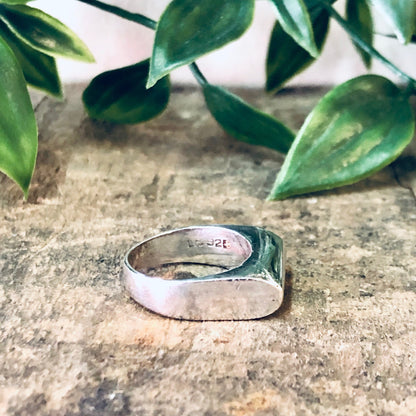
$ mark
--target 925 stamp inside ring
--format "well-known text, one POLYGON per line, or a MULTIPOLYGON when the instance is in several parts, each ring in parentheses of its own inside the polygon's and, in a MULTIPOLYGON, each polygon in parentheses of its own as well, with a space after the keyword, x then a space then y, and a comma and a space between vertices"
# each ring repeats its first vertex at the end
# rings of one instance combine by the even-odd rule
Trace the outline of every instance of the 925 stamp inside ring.
POLYGON ((202 240, 192 240, 188 239, 187 241, 188 245, 189 248, 198 247, 198 248, 203 247, 213 247, 226 249, 230 249, 231 245, 229 241, 225 239, 216 238, 218 239, 202 240))

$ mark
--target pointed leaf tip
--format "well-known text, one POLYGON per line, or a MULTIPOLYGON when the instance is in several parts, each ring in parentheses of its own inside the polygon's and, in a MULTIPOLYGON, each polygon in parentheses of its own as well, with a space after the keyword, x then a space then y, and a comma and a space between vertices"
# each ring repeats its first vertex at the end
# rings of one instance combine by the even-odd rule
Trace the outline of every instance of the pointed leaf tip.
POLYGON ((400 42, 406 45, 411 39, 415 29, 416 11, 416 2, 413 0, 371 0, 377 10, 384 16, 386 20, 391 26, 400 42))
POLYGON ((252 144, 265 146, 283 153, 287 152, 295 137, 293 132, 277 119, 256 109, 248 104, 239 97, 220 87, 206 83, 208 84, 204 84, 203 91, 207 105, 212 115, 223 128, 227 132, 232 136, 242 141, 252 144))
POLYGON ((212 0, 208 1, 194 0, 172 0, 161 16, 157 25, 147 87, 153 86, 156 81, 166 75, 174 69, 192 62, 203 55, 219 48, 241 36, 249 26, 252 20, 254 11, 254 0, 212 0))
MULTIPOLYGON (((279 22, 276 22, 275 26, 272 32, 269 44, 266 66, 266 73, 267 77, 266 86, 266 91, 271 92, 275 92, 285 84, 290 79, 313 63, 316 60, 290 36, 285 32, 279 22)), ((323 10, 313 16, 313 29, 319 53, 322 51, 328 31, 329 25, 329 17, 327 12, 323 10)))
POLYGON ((275 7, 276 13, 280 24, 287 34, 291 36, 295 42, 296 42, 309 53, 312 57, 316 58, 319 54, 319 49, 316 45, 310 17, 308 10, 303 0, 292 0, 288 1, 282 0, 271 0, 275 7))
MULTIPOLYGON (((373 22, 370 8, 366 0, 347 0, 346 11, 347 20, 365 42, 370 45, 373 45, 373 22)), ((355 44, 357 50, 361 57, 363 62, 368 70, 371 66, 371 55, 355 44)))
POLYGON ((414 115, 411 107, 401 90, 388 80, 380 76, 366 75, 351 80, 335 88, 323 97, 307 118, 296 138, 277 177, 275 184, 268 199, 283 199, 295 195, 329 189, 354 183, 376 172, 396 159, 412 139, 414 131, 414 115))

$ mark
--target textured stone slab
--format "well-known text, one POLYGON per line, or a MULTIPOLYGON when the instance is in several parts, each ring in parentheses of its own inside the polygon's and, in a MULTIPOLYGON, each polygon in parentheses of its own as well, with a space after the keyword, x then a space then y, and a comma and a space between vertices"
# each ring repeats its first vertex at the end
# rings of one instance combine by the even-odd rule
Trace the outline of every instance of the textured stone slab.
MULTIPOLYGON (((416 413, 416 246, 415 151, 411 150, 393 166, 359 184, 339 190, 273 203, 264 201, 283 159, 278 153, 240 143, 225 135, 210 117, 197 90, 176 91, 165 115, 144 125, 125 127, 92 122, 85 117, 80 101, 81 87, 69 86, 65 103, 46 99, 36 101, 40 131, 40 153, 29 202, 23 202, 19 190, 5 176, 0 176, 0 414, 17 416, 50 415, 181 415, 185 416, 344 415, 408 415, 416 413), (242 322, 187 322, 163 318, 145 310, 124 295, 118 277, 122 255, 134 243, 158 232, 181 226, 213 223, 236 223, 267 227, 284 238, 287 249, 287 287, 283 309, 266 319, 242 322)), ((241 92, 249 100, 297 127, 322 92, 307 90, 269 99, 256 91, 241 92)))

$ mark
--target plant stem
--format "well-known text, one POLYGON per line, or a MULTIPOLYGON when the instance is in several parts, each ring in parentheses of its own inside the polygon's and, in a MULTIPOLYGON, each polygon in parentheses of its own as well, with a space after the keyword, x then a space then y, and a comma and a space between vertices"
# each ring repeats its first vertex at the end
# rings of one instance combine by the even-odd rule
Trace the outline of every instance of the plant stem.
POLYGON ((193 62, 193 63, 189 65, 189 67, 192 73, 197 81, 202 87, 209 82, 207 80, 205 77, 202 73, 199 68, 195 62, 193 62))
POLYGON ((92 6, 123 18, 134 22, 142 25, 148 28, 155 30, 156 28, 157 22, 143 15, 136 13, 132 13, 122 8, 104 3, 98 0, 78 0, 78 1, 92 6))
MULTIPOLYGON (((92 6, 102 10, 113 14, 128 20, 142 25, 155 31, 157 24, 157 22, 143 15, 135 13, 132 13, 122 8, 104 3, 98 0, 78 0, 78 1, 92 6)), ((198 83, 202 86, 208 83, 206 79, 195 62, 194 62, 188 66, 198 83)))
POLYGON ((322 0, 321 4, 349 35, 354 42, 366 52, 376 59, 377 59, 381 62, 393 72, 405 80, 412 85, 413 89, 416 90, 416 80, 414 79, 404 72, 385 57, 372 46, 362 39, 353 27, 344 19, 343 19, 331 5, 322 0))

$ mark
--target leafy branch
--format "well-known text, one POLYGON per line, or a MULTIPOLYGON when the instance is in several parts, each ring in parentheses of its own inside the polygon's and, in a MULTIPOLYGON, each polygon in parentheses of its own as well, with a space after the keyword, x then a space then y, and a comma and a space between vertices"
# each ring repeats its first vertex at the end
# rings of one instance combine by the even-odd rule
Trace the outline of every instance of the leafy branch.
MULTIPOLYGON (((416 81, 378 51, 372 44, 374 34, 371 7, 375 7, 386 15, 397 38, 404 44, 415 39, 416 1, 404 0, 398 5, 394 0, 357 0, 347 0, 346 17, 342 17, 331 5, 337 0, 269 0, 276 15, 276 22, 271 35, 266 65, 266 90, 276 92, 291 78, 308 67, 318 58, 324 47, 331 20, 335 20, 349 35, 368 68, 372 59, 377 59, 407 83, 405 91, 387 79, 376 75, 365 75, 346 82, 326 94, 312 111, 296 135, 279 120, 253 107, 224 88, 210 84, 195 62, 200 57, 215 50, 240 37, 251 25, 256 0, 210 0, 172 0, 157 22, 145 16, 96 0, 77 0, 156 31, 152 57, 139 63, 105 72, 94 78, 84 92, 83 102, 90 117, 118 123, 141 123, 160 114, 167 106, 170 94, 169 72, 187 64, 201 87, 209 111, 226 132, 238 139, 251 144, 266 146, 287 155, 268 199, 281 199, 294 195, 322 190, 353 183, 374 173, 397 158, 413 137, 414 115, 407 98, 416 92, 416 81)), ((0 0, 0 63, 10 71, 2 71, 0 78, 0 126, 6 126, 0 132, 0 168, 20 185, 26 196, 33 171, 37 148, 36 125, 25 84, 40 88, 53 95, 60 96, 62 91, 54 57, 59 56, 91 61, 93 57, 80 39, 59 21, 39 10, 27 5, 28 0, 0 0)))
POLYGON ((321 1, 322 7, 329 12, 330 16, 333 17, 348 34, 351 38, 360 48, 366 52, 372 57, 378 60, 393 72, 416 88, 416 80, 414 79, 404 72, 388 59, 384 56, 371 45, 366 42, 354 28, 352 24, 348 23, 345 19, 343 19, 340 15, 334 8, 324 1, 321 1))

